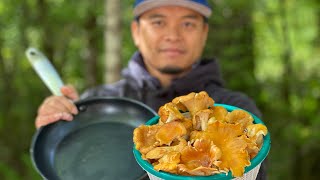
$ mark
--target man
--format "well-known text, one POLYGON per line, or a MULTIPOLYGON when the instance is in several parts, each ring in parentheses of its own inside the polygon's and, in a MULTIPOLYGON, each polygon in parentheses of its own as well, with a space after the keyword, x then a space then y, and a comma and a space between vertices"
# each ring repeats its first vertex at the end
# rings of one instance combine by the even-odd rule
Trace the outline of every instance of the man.
MULTIPOLYGON (((200 58, 205 45, 209 28, 207 22, 211 14, 211 9, 206 0, 136 0, 134 8, 134 13, 135 19, 131 25, 132 36, 135 44, 139 50, 134 54, 129 62, 128 67, 122 71, 123 79, 113 84, 96 87, 85 92, 80 98, 86 98, 96 96, 124 96, 138 100, 146 104, 157 111, 160 106, 170 101, 177 96, 185 95, 191 92, 196 92, 205 91, 218 103, 228 104, 240 107, 249 111, 258 116, 262 116, 252 100, 243 94, 225 89, 223 83, 216 60, 205 60, 200 58)), ((52 96, 47 98, 39 108, 36 123, 37 128, 59 120, 72 120, 74 115, 78 113, 77 108, 70 100, 78 100, 78 94, 74 88, 70 86, 66 86, 61 89, 63 96, 52 96)), ((262 165, 257 179, 265 179, 264 165, 262 165)))

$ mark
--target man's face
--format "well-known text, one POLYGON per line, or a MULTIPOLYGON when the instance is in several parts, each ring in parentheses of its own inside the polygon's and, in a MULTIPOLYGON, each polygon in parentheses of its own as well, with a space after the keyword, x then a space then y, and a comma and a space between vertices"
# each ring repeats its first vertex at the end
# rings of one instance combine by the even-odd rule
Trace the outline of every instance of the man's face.
POLYGON ((204 21, 203 17, 198 13, 186 8, 175 6, 168 6, 164 7, 161 7, 150 10, 141 15, 138 22, 132 22, 132 33, 134 41, 142 54, 144 61, 149 72, 154 75, 159 73, 177 75, 182 74, 189 71, 194 63, 200 58, 207 38, 208 26, 204 21))

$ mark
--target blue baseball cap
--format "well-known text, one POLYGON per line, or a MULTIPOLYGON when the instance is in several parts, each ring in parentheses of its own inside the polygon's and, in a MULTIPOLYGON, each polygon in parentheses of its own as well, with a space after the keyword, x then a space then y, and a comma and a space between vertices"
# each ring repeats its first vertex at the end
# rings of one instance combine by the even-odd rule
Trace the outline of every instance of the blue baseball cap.
POLYGON ((209 18, 212 12, 212 10, 207 0, 136 0, 134 6, 134 8, 133 13, 135 17, 138 17, 145 12, 154 8, 160 7, 163 6, 169 6, 171 5, 183 7, 193 10, 199 13, 204 16, 204 17, 209 18))

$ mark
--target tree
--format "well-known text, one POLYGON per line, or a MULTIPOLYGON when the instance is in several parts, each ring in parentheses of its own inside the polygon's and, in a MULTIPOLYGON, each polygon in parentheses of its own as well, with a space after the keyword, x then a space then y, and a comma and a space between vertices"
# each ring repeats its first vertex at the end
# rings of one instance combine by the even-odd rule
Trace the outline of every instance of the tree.
POLYGON ((105 38, 105 64, 106 70, 104 76, 105 82, 107 83, 111 83, 116 81, 120 79, 121 63, 121 42, 122 38, 121 27, 121 7, 120 9, 121 2, 118 0, 106 0, 105 3, 105 15, 106 19, 105 38))

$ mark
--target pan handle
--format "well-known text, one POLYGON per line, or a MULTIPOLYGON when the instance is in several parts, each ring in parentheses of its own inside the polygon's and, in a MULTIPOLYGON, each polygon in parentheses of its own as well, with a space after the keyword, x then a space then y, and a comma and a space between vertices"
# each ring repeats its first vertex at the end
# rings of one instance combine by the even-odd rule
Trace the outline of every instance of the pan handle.
POLYGON ((25 53, 27 57, 33 68, 41 79, 49 89, 53 95, 63 96, 62 95, 60 91, 61 87, 65 85, 64 84, 61 78, 54 67, 45 55, 35 48, 31 48, 33 47, 27 49, 25 53))

